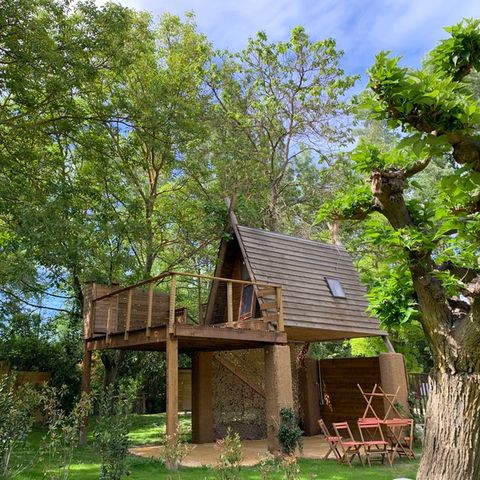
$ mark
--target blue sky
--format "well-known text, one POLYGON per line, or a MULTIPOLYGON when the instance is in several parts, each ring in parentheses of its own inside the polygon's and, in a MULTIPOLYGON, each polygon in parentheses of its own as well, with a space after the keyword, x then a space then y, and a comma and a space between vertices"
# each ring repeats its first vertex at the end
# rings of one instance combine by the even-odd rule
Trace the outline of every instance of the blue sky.
POLYGON ((404 63, 413 66, 418 66, 424 54, 446 35, 442 27, 456 23, 464 17, 480 17, 480 0, 383 0, 195 0, 119 0, 121 4, 140 10, 146 10, 158 15, 166 11, 179 14, 189 11, 195 11, 199 30, 208 35, 217 48, 240 49, 246 44, 246 40, 260 30, 264 30, 271 40, 287 39, 291 29, 297 25, 304 25, 312 39, 317 40, 331 36, 345 52, 344 67, 348 72, 364 74, 366 69, 372 64, 375 54, 380 50, 390 50, 404 58, 404 63))

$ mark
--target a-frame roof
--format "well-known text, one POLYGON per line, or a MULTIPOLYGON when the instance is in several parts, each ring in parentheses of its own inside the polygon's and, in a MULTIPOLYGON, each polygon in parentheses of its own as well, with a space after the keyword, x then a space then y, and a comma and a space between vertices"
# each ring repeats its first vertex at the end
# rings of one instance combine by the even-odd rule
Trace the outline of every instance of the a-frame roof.
POLYGON ((301 338, 301 330, 310 330, 310 335, 304 337, 314 339, 314 330, 323 330, 326 335, 319 335, 319 339, 385 335, 379 328, 378 320, 366 314, 367 305, 366 290, 360 281, 350 256, 342 246, 327 244, 267 231, 242 226, 232 222, 234 233, 237 238, 252 280, 256 281, 282 285, 283 289, 285 324, 301 338), (340 281, 347 298, 337 298, 332 295, 325 279, 330 278, 340 281))

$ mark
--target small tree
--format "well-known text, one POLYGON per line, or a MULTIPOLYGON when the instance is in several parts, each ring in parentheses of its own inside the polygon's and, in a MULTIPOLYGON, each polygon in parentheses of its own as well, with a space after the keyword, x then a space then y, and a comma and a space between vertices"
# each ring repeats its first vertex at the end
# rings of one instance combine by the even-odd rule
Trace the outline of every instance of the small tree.
POLYGON ((12 375, 0 375, 0 478, 7 478, 14 477, 19 471, 23 469, 22 465, 16 465, 13 467, 11 461, 14 450, 20 446, 24 445, 31 430, 34 422, 34 417, 33 412, 36 405, 38 405, 39 395, 32 389, 25 386, 15 390, 15 377, 12 375))
POLYGON ((302 438, 303 432, 298 425, 298 420, 296 415, 292 408, 282 408, 280 412, 280 424, 278 434, 278 439, 282 447, 282 453, 285 455, 294 455, 297 448, 302 451, 303 445, 302 438))
POLYGON ((73 460, 74 451, 78 447, 80 439, 80 430, 83 423, 83 419, 90 414, 92 405, 91 399, 88 395, 84 395, 74 403, 73 408, 68 412, 62 408, 63 397, 68 394, 67 388, 58 389, 51 387, 47 387, 43 393, 42 400, 47 421, 47 432, 43 439, 43 444, 45 460, 44 465, 44 477, 51 480, 67 480, 70 476, 70 467, 73 460))
POLYGON ((131 383, 127 383, 120 386, 117 393, 113 385, 109 385, 100 395, 99 402, 99 413, 94 432, 94 441, 101 457, 100 480, 121 480, 124 476, 128 474, 127 459, 129 444, 129 417, 132 409, 132 405, 136 392, 136 386, 131 383))

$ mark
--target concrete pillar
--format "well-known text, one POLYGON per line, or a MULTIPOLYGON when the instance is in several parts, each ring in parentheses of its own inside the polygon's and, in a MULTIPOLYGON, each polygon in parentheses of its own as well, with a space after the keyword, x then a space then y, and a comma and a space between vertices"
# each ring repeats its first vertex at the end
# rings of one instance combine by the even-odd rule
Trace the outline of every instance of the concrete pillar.
MULTIPOLYGON (((394 394, 399 386, 400 388, 395 401, 400 404, 406 415, 409 411, 408 400, 408 382, 404 358, 402 354, 398 353, 381 353, 379 356, 379 362, 381 382, 381 386, 385 393, 394 394)), ((385 411, 388 411, 389 403, 385 400, 385 411)), ((390 418, 396 415, 392 411, 389 416, 390 418)))
POLYGON ((197 444, 213 442, 215 440, 214 436, 213 419, 213 352, 195 352, 192 356, 192 441, 197 444))
POLYGON ((277 437, 280 420, 280 410, 285 407, 293 408, 292 380, 292 376, 290 354, 290 347, 287 345, 272 345, 264 348, 265 366, 265 381, 266 403, 267 428, 268 450, 272 453, 280 452, 280 446, 277 437))
POLYGON ((320 418, 320 394, 319 377, 318 373, 319 365, 318 361, 309 358, 305 358, 304 363, 299 370, 299 387, 300 405, 302 425, 305 435, 312 436, 321 433, 318 421, 320 418))

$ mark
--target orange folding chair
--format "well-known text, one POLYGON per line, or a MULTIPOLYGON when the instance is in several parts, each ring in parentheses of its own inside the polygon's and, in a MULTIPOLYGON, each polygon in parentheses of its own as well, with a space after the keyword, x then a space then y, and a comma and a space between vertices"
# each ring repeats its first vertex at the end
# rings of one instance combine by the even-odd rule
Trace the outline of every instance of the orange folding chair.
POLYGON ((345 462, 352 466, 351 462, 355 456, 359 456, 358 457, 363 466, 364 465, 363 460, 360 453, 363 443, 355 440, 353 436, 349 426, 347 422, 338 422, 332 424, 336 434, 341 439, 337 442, 342 451, 340 462, 345 462))
POLYGON ((374 418, 362 418, 358 420, 358 426, 367 462, 370 467, 371 465, 371 456, 378 456, 382 464, 384 464, 385 457, 387 457, 391 467, 392 465, 392 458, 391 451, 389 448, 389 443, 385 440, 382 429, 382 422, 374 418))
POLYGON ((329 455, 333 453, 336 459, 339 460, 341 459, 341 455, 337 447, 339 441, 342 438, 338 436, 332 436, 329 431, 323 419, 318 419, 318 423, 324 436, 326 440, 329 445, 329 449, 323 458, 324 460, 328 459, 329 455))

